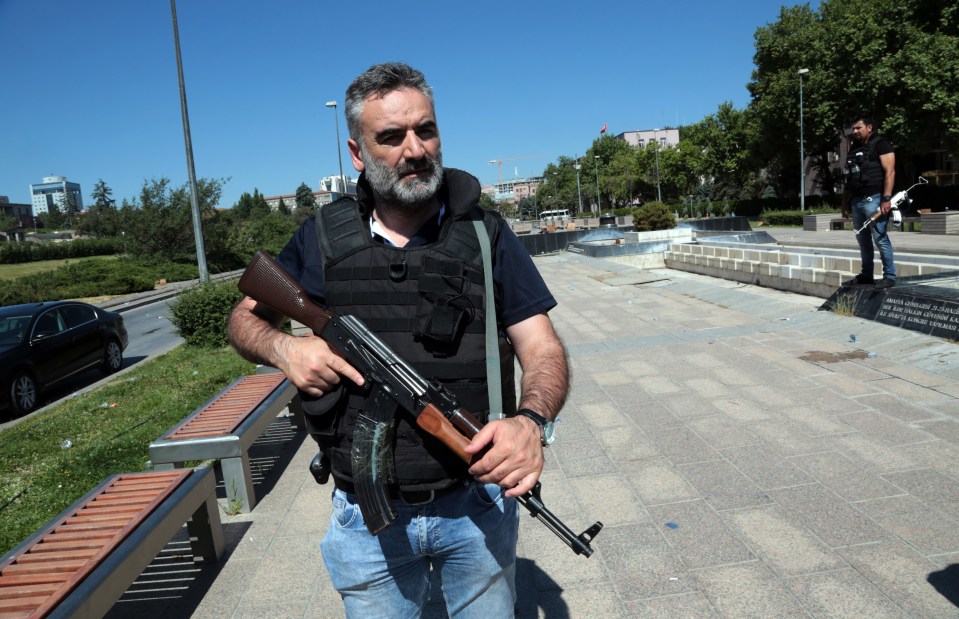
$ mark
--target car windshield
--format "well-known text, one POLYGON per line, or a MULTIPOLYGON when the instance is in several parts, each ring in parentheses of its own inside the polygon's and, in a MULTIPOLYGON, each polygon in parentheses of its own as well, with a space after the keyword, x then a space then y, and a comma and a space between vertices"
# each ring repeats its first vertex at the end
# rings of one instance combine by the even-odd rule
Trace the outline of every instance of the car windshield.
POLYGON ((29 316, 10 316, 6 317, 0 317, 0 346, 8 346, 18 344, 23 340, 30 318, 29 316))

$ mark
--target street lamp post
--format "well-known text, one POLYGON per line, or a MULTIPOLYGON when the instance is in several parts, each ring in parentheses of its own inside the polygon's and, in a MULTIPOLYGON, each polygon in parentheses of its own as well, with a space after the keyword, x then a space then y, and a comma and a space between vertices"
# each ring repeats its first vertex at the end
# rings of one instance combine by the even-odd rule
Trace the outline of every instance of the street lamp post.
POLYGON ((334 112, 336 131, 336 139, 337 153, 339 165, 339 171, 342 189, 344 194, 348 194, 348 190, 343 173, 340 142, 338 127, 338 122, 337 103, 335 100, 326 102, 325 106, 329 108, 333 108, 334 112))
POLYGON ((601 205, 601 198, 599 180, 599 173, 598 175, 599 167, 599 156, 594 154, 594 158, 596 161, 596 167, 595 165, 596 173, 597 199, 597 214, 601 214, 602 210, 601 205))
POLYGON ((575 167, 577 175, 577 182, 578 204, 578 211, 581 217, 583 212, 582 199, 582 195, 580 179, 580 173, 581 165, 577 157, 575 167))
POLYGON ((660 172, 659 161, 659 149, 660 145, 658 139, 658 134, 659 128, 654 128, 655 157, 657 182, 657 200, 662 203, 661 194, 660 172))
POLYGON ((799 80, 799 108, 800 130, 800 155, 801 177, 801 211, 805 211, 805 175, 804 152, 803 123, 803 75, 810 71, 806 68, 798 70, 799 80))

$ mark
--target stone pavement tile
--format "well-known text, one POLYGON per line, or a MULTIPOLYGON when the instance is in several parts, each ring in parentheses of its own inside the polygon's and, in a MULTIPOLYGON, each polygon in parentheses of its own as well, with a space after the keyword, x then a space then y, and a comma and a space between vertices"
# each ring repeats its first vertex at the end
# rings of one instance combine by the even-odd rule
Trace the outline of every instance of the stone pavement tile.
POLYGON ((311 476, 306 475, 308 483, 304 484, 301 490, 288 504, 288 511, 277 532, 278 536, 314 534, 325 535, 332 509, 331 495, 333 490, 333 483, 322 485, 316 484, 311 476))
POLYGON ((871 500, 857 503, 857 507, 888 530, 897 535, 917 550, 925 555, 930 555, 959 552, 959 522, 947 516, 938 510, 930 507, 913 496, 904 496, 871 500))
POLYGON ((777 412, 777 418, 772 418, 747 425, 751 433, 761 439, 770 447, 783 456, 793 456, 819 452, 828 449, 830 437, 811 437, 804 433, 802 426, 784 417, 783 412, 777 412))
POLYGON ((725 366, 711 369, 710 374, 714 379, 726 385, 739 387, 752 384, 753 380, 752 376, 739 366, 735 365, 738 361, 732 361, 733 367, 725 366))
POLYGON ((702 498, 696 490, 683 476, 678 469, 663 458, 649 460, 618 463, 620 468, 640 499, 647 507, 656 505, 702 498))
POLYGON ((949 420, 928 422, 918 424, 923 430, 938 437, 944 441, 953 445, 959 445, 959 420, 953 420, 949 420))
MULTIPOLYGON (((223 522, 226 550, 229 554, 229 559, 245 560, 261 557, 269 548, 276 536, 282 521, 283 514, 257 514, 255 519, 251 518, 247 521, 240 520, 235 516, 229 516, 221 513, 221 522, 223 522)), ((323 522, 325 527, 326 518, 323 522)))
POLYGON ((651 397, 655 398, 684 391, 684 387, 680 383, 665 376, 647 376, 638 381, 642 389, 651 397))
POLYGON ((707 598, 719 617, 734 619, 800 618, 809 619, 807 614, 798 600, 788 589, 781 580, 777 579, 762 563, 757 561, 729 566, 720 566, 692 572, 697 583, 697 587, 707 598))
POLYGON ((634 424, 646 433, 655 432, 682 426, 682 421, 675 416, 661 401, 652 401, 648 402, 641 402, 623 409, 634 424))
POLYGON ((568 397, 568 403, 572 403, 579 406, 604 402, 612 402, 605 390, 588 375, 584 371, 576 374, 570 385, 570 391, 568 397))
POLYGON ((756 381, 764 385, 771 386, 780 392, 792 396, 796 391, 806 392, 816 387, 816 383, 812 381, 808 378, 804 378, 786 370, 777 368, 769 368, 755 377, 756 381))
MULTIPOLYGON (((608 387, 627 385, 631 385, 637 382, 634 378, 622 372, 621 368, 614 364, 605 370, 598 370, 595 368, 590 368, 590 375, 597 384, 608 391, 608 387)), ((591 359, 591 365, 595 360, 591 359)))
MULTIPOLYGON (((606 555, 610 549, 617 549, 619 544, 608 535, 608 530, 604 529, 592 544, 595 553, 588 559, 576 554, 561 540, 541 523, 537 522, 525 515, 525 508, 521 517, 521 528, 520 535, 523 540, 525 552, 518 556, 518 560, 529 562, 536 589, 540 591, 563 590, 570 588, 601 586, 610 583, 606 555)), ((587 527, 586 521, 574 521, 570 519, 564 521, 577 535, 587 527)))
POLYGON ((307 600, 312 595, 318 576, 326 574, 319 547, 323 535, 296 535, 291 537, 276 538, 266 553, 258 559, 254 576, 249 583, 249 589, 241 601, 241 607, 279 605, 295 599, 307 600), (278 578, 277 574, 296 575, 289 578, 278 578))
POLYGON ((594 436, 590 427, 580 411, 577 405, 567 402, 567 404, 560 413, 556 421, 556 441, 553 445, 558 445, 566 442, 575 441, 586 441, 593 440, 594 436))
POLYGON ((614 461, 642 460, 662 457, 661 453, 652 444, 644 433, 634 427, 628 426, 626 427, 616 427, 594 430, 595 437, 601 444, 607 456, 614 461))
MULTIPOLYGON (((580 513, 580 506, 577 502, 565 474, 557 468, 542 472, 540 477, 541 489, 541 497, 546 507, 555 515, 563 519, 577 517, 580 513)), ((529 513, 526 509, 521 507, 520 512, 524 517, 529 513)), ((538 523, 530 522, 535 526, 543 526, 538 523)))
MULTIPOLYGON (((948 554, 936 555, 928 557, 931 560, 941 568, 947 568, 952 567, 951 572, 956 572, 956 566, 959 566, 959 553, 946 553, 948 554)), ((956 584, 959 585, 959 578, 956 579, 956 584)))
POLYGON ((922 404, 927 404, 951 400, 954 396, 943 393, 935 388, 926 387, 895 377, 884 380, 876 381, 877 385, 887 392, 894 394, 906 400, 922 404))
POLYGON ((709 602, 702 593, 698 592, 659 597, 642 600, 635 600, 626 603, 626 609, 629 617, 633 619, 672 619, 682 617, 705 619, 717 617, 709 602))
POLYGON ((721 382, 710 377, 699 377, 685 380, 684 383, 690 390, 705 399, 709 399, 723 397, 731 397, 738 394, 738 390, 733 389, 721 382))
POLYGON ((800 576, 786 580, 784 583, 814 617, 834 617, 838 618, 853 617, 876 619, 895 618, 905 619, 908 615, 853 569, 847 568, 830 572, 800 576))
POLYGON ((934 403, 927 405, 928 409, 935 411, 943 416, 955 419, 959 419, 959 384, 956 384, 956 394, 949 393, 955 397, 955 399, 934 403))
POLYGON ((751 422, 763 420, 771 418, 773 414, 769 408, 754 401, 748 397, 738 397, 734 398, 723 398, 714 400, 712 403, 716 408, 734 420, 742 422, 751 422))
POLYGON ((594 430, 628 425, 630 421, 623 413, 618 406, 610 402, 597 402, 599 403, 583 404, 579 405, 578 408, 581 416, 588 425, 594 430))
POLYGON ((905 446, 897 449, 903 459, 907 459, 913 465, 908 467, 899 467, 898 470, 920 468, 931 468, 955 479, 959 479, 959 447, 950 444, 940 440, 931 442, 905 446))
POLYGON ((917 461, 908 455, 907 450, 930 443, 926 443, 899 448, 891 447, 870 436, 858 432, 840 436, 827 437, 829 448, 841 452, 865 470, 879 474, 918 467, 917 461))
POLYGON ((850 433, 852 429, 847 425, 837 420, 834 415, 817 410, 813 408, 803 406, 795 408, 790 407, 782 409, 783 418, 789 420, 796 429, 807 436, 817 437, 850 433))
POLYGON ((838 551, 848 563, 885 595, 899 606, 911 617, 934 618, 955 618, 958 610, 947 599, 938 594, 936 590, 926 579, 937 570, 937 566, 901 541, 896 540, 873 544, 849 547, 838 551))
POLYGON ((253 559, 235 560, 231 557, 222 567, 200 602, 190 616, 197 619, 221 619, 232 616, 235 610, 240 606, 242 598, 248 590, 257 570, 259 560, 253 559))
MULTIPOLYGON (((302 619, 307 609, 307 601, 296 597, 291 596, 290 599, 277 602, 263 603, 256 601, 238 608, 231 616, 231 619, 259 619, 267 616, 273 619, 302 619)), ((310 614, 311 617, 329 618, 342 617, 343 613, 342 607, 338 613, 331 609, 323 609, 322 614, 310 614)))
POLYGON ((682 420, 713 415, 717 415, 720 411, 713 406, 709 401, 694 393, 685 392, 675 394, 663 399, 662 404, 677 418, 682 420))
POLYGON ((617 362, 622 371, 635 379, 639 379, 650 376, 654 377, 663 376, 653 361, 646 361, 634 358, 621 360, 617 362))
POLYGON ((683 475, 699 492, 714 509, 721 510, 768 504, 773 502, 770 496, 756 485, 731 464, 724 460, 712 461, 681 465, 676 465, 683 475))
POLYGON ((843 455, 832 451, 789 458, 789 461, 816 479, 844 499, 851 502, 903 494, 901 489, 874 474, 865 471, 843 455))
POLYGON ((844 562, 792 516, 776 506, 765 506, 726 511, 721 514, 732 531, 749 546, 764 563, 779 576, 788 576, 818 572, 844 567, 844 562))
POLYGON ((623 601, 688 592, 691 584, 684 577, 686 570, 679 558, 667 543, 655 525, 646 523, 607 528, 602 532, 603 561, 609 572, 607 578, 611 580, 623 601))
POLYGON ((810 530, 831 548, 884 540, 891 538, 891 533, 859 511, 854 506, 820 484, 815 484, 768 491, 774 500, 786 510, 793 514, 810 530))
POLYGON ((785 459, 765 445, 751 445, 748 446, 721 450, 721 455, 740 471, 753 481, 758 487, 765 490, 812 483, 816 481, 807 475, 788 460, 785 459))
POLYGON ((799 405, 810 410, 830 415, 836 415, 853 412, 870 410, 868 406, 857 398, 847 397, 839 391, 828 388, 817 381, 815 386, 804 392, 799 405))
POLYGON ((516 614, 516 619, 538 619, 538 617, 568 617, 573 618, 600 617, 612 619, 631 617, 624 608, 612 584, 602 583, 586 587, 574 587, 566 588, 560 592, 548 592, 539 596, 539 601, 535 609, 524 609, 516 614))
POLYGON ((711 446, 718 450, 757 444, 761 441, 747 431, 746 425, 721 414, 687 420, 686 425, 711 446))
POLYGON ((626 384, 614 385, 605 385, 604 390, 611 401, 621 409, 625 411, 654 404, 654 397, 643 389, 645 379, 641 379, 637 380, 630 378, 630 382, 626 384))
POLYGON ((935 437, 925 432, 913 428, 893 418, 876 411, 866 411, 841 415, 837 418, 868 435, 873 436, 886 444, 896 446, 933 440, 935 437))
POLYGON ((874 383, 875 379, 867 380, 838 373, 830 373, 830 374, 819 376, 815 379, 817 384, 849 397, 855 397, 873 394, 882 392, 874 383))
POLYGON ((717 513, 704 500, 691 501, 650 507, 649 511, 653 520, 667 541, 687 567, 691 569, 751 560, 755 557, 749 549, 726 525, 717 513))
POLYGON ((707 369, 711 368, 720 369, 725 367, 726 365, 725 361, 716 354, 711 354, 704 352, 699 352, 691 354, 685 355, 685 359, 689 364, 702 369, 707 369))
POLYGON ((687 427, 653 431, 644 429, 653 445, 675 465, 719 459, 719 454, 687 427))
POLYGON ((921 406, 904 398, 883 393, 859 398, 859 401, 873 409, 907 423, 937 419, 941 419, 942 415, 925 406, 921 406))
MULTIPOLYGON (((890 374, 877 368, 869 367, 857 361, 841 361, 824 365, 833 375, 845 377, 863 383, 888 378, 890 374)), ((828 378, 826 375, 822 378, 828 378)))
POLYGON ((613 526, 650 521, 650 517, 644 508, 631 487, 622 474, 615 474, 573 479, 569 481, 570 488, 577 502, 590 516, 602 521, 605 526, 613 526))
POLYGON ((768 408, 776 409, 784 407, 801 405, 804 400, 801 393, 795 393, 788 394, 782 391, 773 385, 763 382, 761 376, 757 376, 755 384, 748 391, 750 398, 768 408))
POLYGON ((928 504, 944 512, 947 516, 959 520, 959 481, 932 469, 918 469, 916 470, 885 474, 882 477, 928 504))
POLYGON ((938 373, 894 361, 890 362, 887 361, 880 369, 891 376, 895 376, 902 380, 924 387, 934 388, 945 387, 956 387, 955 380, 938 373))

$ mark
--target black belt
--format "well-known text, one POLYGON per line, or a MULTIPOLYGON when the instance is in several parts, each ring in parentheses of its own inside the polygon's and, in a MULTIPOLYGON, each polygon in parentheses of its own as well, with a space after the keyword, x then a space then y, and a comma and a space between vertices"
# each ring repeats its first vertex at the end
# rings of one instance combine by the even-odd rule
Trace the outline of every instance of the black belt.
MULTIPOLYGON (((455 481, 450 485, 443 488, 427 490, 404 490, 395 485, 391 485, 387 486, 387 493, 392 500, 397 500, 402 501, 408 505, 419 505, 429 503, 436 499, 460 489, 464 487, 465 482, 459 481, 455 481)), ((339 479, 334 476, 334 484, 336 488, 348 494, 356 495, 354 483, 348 481, 339 479)))

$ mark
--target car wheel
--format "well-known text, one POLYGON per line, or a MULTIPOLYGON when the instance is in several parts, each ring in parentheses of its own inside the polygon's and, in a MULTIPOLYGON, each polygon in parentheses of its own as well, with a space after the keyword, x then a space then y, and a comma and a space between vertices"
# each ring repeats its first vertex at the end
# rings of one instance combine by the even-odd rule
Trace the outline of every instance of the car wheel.
POLYGON ((107 344, 104 351, 104 358, 100 369, 106 374, 112 374, 120 370, 123 364, 123 352, 119 343, 115 339, 110 339, 107 344))
POLYGON ((18 418, 31 412, 36 408, 38 400, 39 390, 35 381, 32 375, 25 371, 19 371, 14 374, 10 387, 10 401, 15 414, 18 418))

